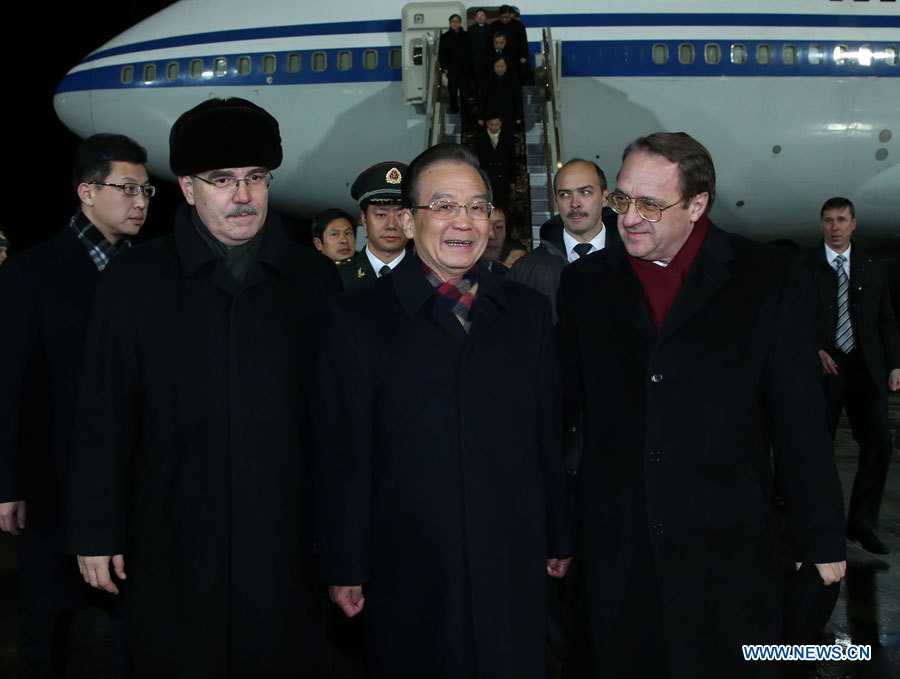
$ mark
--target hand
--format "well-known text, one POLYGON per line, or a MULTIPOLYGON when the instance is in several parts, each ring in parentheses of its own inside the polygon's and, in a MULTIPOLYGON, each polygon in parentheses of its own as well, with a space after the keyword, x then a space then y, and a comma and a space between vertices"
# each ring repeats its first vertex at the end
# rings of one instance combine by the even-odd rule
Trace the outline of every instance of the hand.
POLYGON ((564 577, 572 561, 572 557, 562 559, 554 558, 547 559, 547 572, 549 576, 556 578, 560 578, 564 577))
POLYGON ((820 349, 818 352, 822 363, 824 374, 831 375, 838 375, 837 365, 831 356, 825 351, 820 349))
POLYGON ((124 558, 122 554, 111 556, 77 556, 78 567, 85 582, 95 588, 115 594, 119 593, 118 588, 110 576, 109 563, 111 559, 115 575, 121 580, 126 580, 126 575, 124 569, 124 558))
MULTIPOLYGON (((815 565, 823 581, 826 586, 839 582, 844 576, 846 572, 846 560, 841 562, 817 563, 815 565)), ((795 562, 795 568, 799 570, 801 563, 799 562, 795 562)))
POLYGON ((25 529, 26 507, 26 503, 23 499, 18 501, 4 502, 0 503, 0 530, 13 535, 19 535, 21 531, 25 529))
POLYGON ((891 391, 897 391, 900 387, 900 368, 896 368, 891 370, 888 376, 888 384, 891 391))
POLYGON ((347 617, 353 617, 363 610, 365 600, 362 591, 362 585, 355 585, 353 586, 329 586, 329 594, 331 601, 338 605, 347 617))

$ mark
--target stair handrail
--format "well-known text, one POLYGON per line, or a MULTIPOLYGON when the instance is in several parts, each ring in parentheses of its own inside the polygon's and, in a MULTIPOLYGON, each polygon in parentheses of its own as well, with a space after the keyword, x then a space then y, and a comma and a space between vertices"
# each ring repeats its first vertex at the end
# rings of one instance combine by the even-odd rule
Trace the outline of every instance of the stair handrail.
POLYGON ((446 111, 440 100, 441 74, 438 61, 438 39, 433 32, 425 33, 423 48, 423 55, 426 77, 426 130, 425 147, 429 148, 444 141, 446 127, 446 111))

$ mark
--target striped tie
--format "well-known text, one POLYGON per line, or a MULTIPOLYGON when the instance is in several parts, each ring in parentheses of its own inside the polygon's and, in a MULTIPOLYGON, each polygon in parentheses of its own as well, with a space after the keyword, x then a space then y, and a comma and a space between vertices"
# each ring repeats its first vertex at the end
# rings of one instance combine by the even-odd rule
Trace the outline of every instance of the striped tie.
POLYGON ((855 346, 849 310, 849 301, 848 297, 849 287, 849 280, 843 265, 846 259, 843 255, 838 255, 833 261, 838 283, 837 297, 838 307, 837 322, 835 336, 835 345, 841 352, 848 353, 853 350, 855 346))

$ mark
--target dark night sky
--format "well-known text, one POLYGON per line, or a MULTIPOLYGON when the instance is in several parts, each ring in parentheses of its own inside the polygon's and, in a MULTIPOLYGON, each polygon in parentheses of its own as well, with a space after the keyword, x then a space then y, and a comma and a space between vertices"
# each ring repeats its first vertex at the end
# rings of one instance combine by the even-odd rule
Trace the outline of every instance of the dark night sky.
MULTIPOLYGON (((27 160, 20 165, 8 155, 5 159, 7 173, 24 172, 25 202, 19 193, 13 217, 7 216, 0 223, 12 242, 11 254, 46 239, 61 229, 76 209, 77 201, 69 182, 72 155, 79 139, 60 123, 53 110, 53 97, 56 87, 67 71, 85 56, 125 29, 168 5, 171 1, 99 0, 86 5, 82 3, 56 4, 33 3, 35 9, 25 9, 16 17, 9 17, 8 31, 19 33, 23 40, 15 50, 23 68, 16 76, 18 87, 6 89, 6 105, 19 104, 19 113, 6 112, 23 118, 17 126, 6 117, 7 134, 13 148, 21 146, 18 154, 27 160)), ((142 235, 151 236, 166 230, 166 216, 181 197, 175 194, 175 187, 154 178, 153 182, 163 189, 155 199, 142 235)), ((6 188, 10 188, 10 178, 7 174, 6 188)))

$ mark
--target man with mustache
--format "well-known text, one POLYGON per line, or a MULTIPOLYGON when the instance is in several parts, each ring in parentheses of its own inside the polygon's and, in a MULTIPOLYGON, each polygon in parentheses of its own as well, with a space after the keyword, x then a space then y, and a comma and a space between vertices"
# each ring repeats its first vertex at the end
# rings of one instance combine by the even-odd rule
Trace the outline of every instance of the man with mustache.
POLYGON ((210 99, 180 116, 170 133, 170 166, 188 203, 177 212, 173 234, 151 241, 113 263, 101 284, 88 334, 86 365, 91 367, 82 385, 70 478, 69 548, 76 554, 84 580, 114 595, 124 588, 129 658, 134 677, 315 676, 320 652, 321 609, 314 570, 308 454, 308 357, 314 350, 317 312, 325 299, 341 289, 336 268, 328 259, 287 239, 280 219, 267 208, 272 171, 282 163, 282 149, 278 123, 270 114, 246 99, 210 99))
POLYGON ((545 294, 550 300, 553 307, 553 316, 556 321, 556 296, 562 270, 569 263, 620 241, 615 225, 615 215, 610 210, 608 219, 610 228, 604 228, 603 211, 607 204, 608 189, 605 174, 595 163, 577 158, 569 161, 558 171, 554 179, 554 200, 558 213, 541 227, 541 245, 515 263, 509 273, 510 279, 523 283, 545 294))

